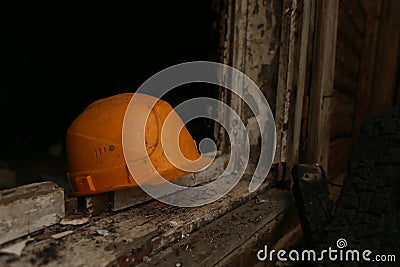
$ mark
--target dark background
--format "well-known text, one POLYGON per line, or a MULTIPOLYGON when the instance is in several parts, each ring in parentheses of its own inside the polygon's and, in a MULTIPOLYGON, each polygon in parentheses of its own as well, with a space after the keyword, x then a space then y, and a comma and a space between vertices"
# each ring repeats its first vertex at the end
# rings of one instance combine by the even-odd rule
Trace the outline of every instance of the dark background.
MULTIPOLYGON (((61 6, 23 6, 13 9, 5 9, 7 16, 4 20, 1 27, 3 37, 0 43, 0 121, 1 125, 0 152, 0 168, 6 168, 16 173, 20 184, 43 179, 63 179, 66 170, 65 149, 65 135, 68 127, 84 108, 97 99, 124 92, 133 92, 147 79, 164 68, 187 61, 214 59, 216 42, 212 30, 212 17, 210 0, 180 2, 162 1, 156 3, 147 1, 133 2, 133 6, 93 6, 87 7, 77 6, 71 7, 61 6)), ((186 99, 196 96, 217 96, 217 90, 209 86, 198 84, 179 87, 163 98, 174 106, 186 99)), ((212 137, 212 123, 196 120, 187 126, 197 141, 206 136, 212 137)))

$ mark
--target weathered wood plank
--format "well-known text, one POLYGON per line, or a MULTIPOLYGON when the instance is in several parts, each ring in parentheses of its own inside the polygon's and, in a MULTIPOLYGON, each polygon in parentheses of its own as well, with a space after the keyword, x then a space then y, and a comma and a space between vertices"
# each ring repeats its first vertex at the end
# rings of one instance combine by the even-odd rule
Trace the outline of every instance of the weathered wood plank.
POLYGON ((312 40, 312 35, 310 26, 313 14, 312 7, 312 1, 298 1, 288 0, 283 2, 283 8, 281 36, 281 43, 279 63, 278 90, 277 88, 277 107, 276 116, 279 120, 277 124, 279 142, 280 166, 283 170, 284 180, 288 185, 291 181, 290 172, 290 168, 298 161, 300 148, 300 136, 302 123, 304 102, 304 97, 306 85, 306 74, 308 70, 307 59, 312 51, 308 45, 312 40))
POLYGON ((364 47, 360 61, 360 73, 362 73, 359 78, 356 104, 357 102, 357 109, 355 113, 353 137, 355 141, 358 137, 361 122, 369 115, 369 104, 371 95, 373 79, 373 74, 375 66, 376 47, 377 47, 379 31, 379 19, 381 12, 382 4, 382 0, 377 0, 373 1, 370 0, 361 2, 367 13, 367 18, 369 23, 365 33, 364 43, 364 47))
POLYGON ((331 103, 331 114, 336 114, 352 116, 354 114, 355 110, 355 97, 351 95, 345 94, 342 92, 335 90, 333 92, 333 97, 331 103))
POLYGON ((111 206, 112 196, 113 192, 108 192, 106 193, 105 193, 94 195, 78 197, 78 210, 87 214, 91 216, 97 216, 106 212, 110 210, 111 206))
POLYGON ((367 17, 368 18, 370 10, 370 5, 374 3, 372 2, 377 2, 377 0, 359 0, 359 4, 363 10, 367 17))
POLYGON ((348 137, 350 138, 343 138, 335 140, 332 141, 330 145, 329 152, 328 176, 328 180, 329 179, 336 176, 347 169, 347 167, 351 151, 352 151, 353 141, 352 143, 352 138, 348 137))
POLYGON ((55 183, 51 182, 43 182, 39 183, 34 183, 0 191, 0 244, 4 243, 23 236, 52 225, 56 224, 65 215, 64 194, 64 189, 60 187, 55 183))
POLYGON ((352 136, 353 128, 353 122, 355 110, 355 97, 351 95, 345 94, 337 90, 334 90, 333 95, 331 102, 330 128, 330 140, 332 140, 344 137, 348 137, 352 136))
MULTIPOLYGON (((201 172, 192 173, 176 179, 171 182, 181 186, 192 187, 211 182, 219 177, 223 172, 228 164, 229 160, 229 155, 225 155, 217 156, 211 165, 204 170, 200 171, 201 172)), ((141 204, 152 200, 152 197, 150 196, 139 187, 134 188, 119 190, 111 193, 111 210, 116 211, 141 204)), ((104 204, 107 205, 108 201, 104 204)))
POLYGON ((112 196, 112 202, 111 210, 114 211, 118 211, 126 208, 145 203, 154 199, 150 196, 139 187, 135 187, 135 188, 126 189, 113 192, 111 198, 112 196))
POLYGON ((365 30, 366 20, 366 15, 361 7, 358 3, 358 1, 352 0, 340 0, 340 5, 342 5, 342 7, 347 13, 357 28, 358 31, 362 34, 364 34, 365 30))
MULTIPOLYGON (((233 46, 234 13, 234 3, 231 1, 226 1, 212 0, 212 6, 211 8, 215 15, 216 34, 219 38, 219 50, 218 48, 219 59, 218 61, 224 64, 230 65, 232 64, 233 46)), ((217 149, 223 152, 229 152, 229 139, 224 129, 220 124, 216 122, 215 125, 214 136, 215 140, 218 140, 217 149)), ((227 88, 219 87, 219 100, 224 103, 229 103, 230 99, 230 92, 227 88)), ((226 116, 223 112, 219 112, 218 117, 219 115, 218 121, 225 121, 227 120, 226 116)), ((222 107, 219 109, 222 110, 222 107)))
POLYGON ((310 70, 310 64, 308 64, 308 59, 312 57, 313 18, 314 14, 313 9, 313 0, 306 0, 301 3, 303 3, 301 17, 302 17, 301 28, 299 55, 297 89, 295 103, 296 103, 295 107, 293 125, 293 138, 291 146, 293 146, 290 165, 288 166, 293 166, 295 162, 299 162, 299 158, 303 148, 301 144, 305 139, 305 135, 307 122, 308 108, 308 102, 309 98, 305 94, 308 81, 307 80, 307 74, 310 70))
POLYGON ((213 163, 204 170, 191 174, 175 180, 174 183, 178 184, 178 185, 191 187, 196 186, 202 184, 208 183, 218 178, 223 172, 226 168, 229 162, 230 154, 223 154, 218 156, 214 159, 213 163))
MULTIPOLYGON (((299 224, 278 240, 274 246, 271 248, 275 250, 275 251, 284 250, 288 251, 292 249, 297 249, 302 242, 304 242, 304 236, 301 225, 299 224)), ((267 261, 265 267, 271 267, 280 266, 280 264, 284 265, 284 261, 279 261, 275 254, 272 261, 267 261)))
POLYGON ((340 5, 339 8, 338 30, 338 34, 341 34, 343 38, 345 38, 350 44, 355 51, 359 54, 361 54, 363 48, 364 42, 363 34, 359 31, 354 23, 348 14, 344 9, 344 5, 340 5))
MULTIPOLYGON (((311 129, 310 120, 309 122, 311 112, 310 105, 310 93, 312 82, 314 53, 315 49, 315 45, 319 45, 314 41, 316 18, 316 1, 312 0, 309 0, 307 4, 304 7, 308 6, 309 11, 308 32, 309 38, 308 42, 304 81, 304 97, 302 117, 300 139, 299 154, 299 158, 307 159, 306 161, 310 159, 310 152, 308 146, 309 132, 311 129)), ((304 23, 301 27, 307 27, 304 23)))
POLYGON ((338 199, 342 190, 342 186, 346 177, 347 173, 347 171, 343 171, 334 177, 330 178, 328 182, 328 189, 330 194, 330 198, 335 204, 338 199))
POLYGON ((359 62, 360 61, 351 63, 349 62, 345 63, 339 62, 337 59, 335 62, 335 69, 334 88, 338 91, 346 94, 351 95, 355 98, 355 96, 357 92, 359 77, 361 74, 358 69, 359 62), (355 66, 349 67, 350 64, 356 64, 355 66))
MULTIPOLYGON (((296 222, 293 218, 284 222, 283 217, 288 220, 288 215, 291 211, 293 217, 295 209, 292 197, 291 191, 285 191, 273 189, 259 195, 257 199, 249 201, 236 209, 226 214, 192 234, 182 239, 181 241, 150 257, 147 262, 143 262, 138 266, 173 266, 176 264, 181 264, 181 266, 217 266, 221 264, 221 261, 230 262, 234 257, 237 265, 238 247, 241 251, 248 246, 247 242, 251 241, 255 235, 259 242, 269 242, 264 245, 273 246, 277 240, 277 235, 273 238, 270 230, 282 227, 292 228, 296 226, 296 222), (270 239, 264 240, 260 239, 260 235, 269 231, 270 239)), ((247 263, 256 262, 257 258, 253 250, 252 257, 247 258, 247 263)), ((277 231, 281 236, 283 231, 277 231)), ((258 249, 263 249, 263 245, 258 249)))
POLYGON ((334 88, 339 91, 348 94, 352 95, 356 95, 358 86, 358 77, 353 77, 349 75, 349 73, 339 66, 335 69, 334 88))
POLYGON ((333 91, 335 71, 335 63, 337 27, 339 0, 334 1, 316 1, 317 8, 316 17, 315 43, 313 57, 313 64, 310 93, 310 107, 308 131, 308 140, 307 138, 308 148, 305 158, 306 162, 318 163, 324 166, 328 166, 329 134, 329 130, 330 124, 329 120, 330 110, 330 101, 333 91))
MULTIPOLYGON (((280 34, 282 10, 281 9, 281 2, 276 0, 270 1, 254 0, 256 1, 243 0, 245 1, 227 1, 232 3, 234 12, 230 14, 232 21, 231 27, 233 27, 231 34, 233 39, 231 44, 230 65, 242 71, 251 79, 255 82, 267 99, 275 115, 280 113, 276 111, 278 107, 276 103, 278 68, 281 45, 280 44, 280 34)), ((259 115, 257 110, 253 113, 246 104, 233 94, 231 94, 229 104, 240 116, 245 124, 248 125, 254 117, 259 115)), ((250 158, 250 163, 257 164, 259 153, 251 153, 250 158)), ((242 153, 237 150, 232 150, 232 153, 242 153)), ((256 142, 253 147, 260 145, 256 142)), ((279 136, 279 122, 277 130, 279 136)), ((243 92, 246 92, 246 88, 243 88, 243 92)), ((277 146, 282 142, 278 141, 277 146)), ((277 149, 277 154, 281 153, 277 149)))
POLYGON ((348 75, 354 78, 358 78, 359 73, 359 69, 360 59, 361 50, 356 52, 352 47, 349 42, 345 39, 341 33, 339 31, 338 35, 337 46, 336 48, 337 50, 335 62, 336 66, 340 66, 344 71, 348 73, 348 75))
POLYGON ((289 1, 283 1, 283 13, 280 39, 281 45, 279 52, 279 72, 278 78, 275 117, 275 122, 277 134, 277 143, 274 163, 286 162, 287 152, 287 132, 288 110, 290 99, 290 88, 288 88, 288 80, 290 83, 289 70, 290 68, 289 63, 290 45, 291 47, 290 41, 291 19, 293 11, 291 8, 292 1, 288 0, 289 1))
POLYGON ((400 52, 399 48, 400 42, 400 32, 398 26, 400 23, 400 18, 399 14, 400 8, 400 1, 394 0, 383 1, 383 2, 380 26, 379 31, 379 39, 377 45, 376 55, 374 65, 374 77, 372 86, 371 96, 369 110, 371 114, 376 113, 383 112, 393 107, 395 98, 396 87, 396 83, 398 80, 399 58, 400 52))
MULTIPOLYGON (((76 227, 73 233, 56 241, 48 238, 41 238, 28 244, 20 260, 10 263, 10 266, 43 266, 42 254, 51 249, 56 256, 50 260, 46 266, 107 266, 114 262, 122 261, 126 263, 139 262, 146 256, 163 248, 179 240, 184 236, 212 221, 266 190, 269 186, 268 182, 264 183, 261 188, 252 193, 248 193, 248 181, 242 179, 232 191, 219 200, 204 206, 192 208, 183 208, 171 206, 157 201, 153 201, 140 207, 130 208, 114 214, 92 218, 91 222, 83 226, 76 227), (108 235, 99 235, 97 230, 107 230, 108 235)), ((51 230, 65 231, 64 227, 62 226, 51 230)), ((52 232, 49 228, 47 232, 52 232)), ((272 179, 271 175, 268 180, 272 179)))
POLYGON ((211 214, 207 214, 205 217, 200 215, 200 217, 191 217, 194 221, 188 221, 186 217, 181 219, 181 221, 171 229, 169 229, 163 234, 154 238, 152 241, 152 247, 155 252, 161 249, 172 242, 180 239, 184 235, 191 232, 195 229, 202 226, 206 222, 210 222, 232 209, 238 207, 242 203, 259 194, 265 191, 269 187, 269 183, 264 183, 260 189, 258 189, 258 193, 249 193, 247 187, 245 187, 249 184, 245 181, 241 181, 236 188, 235 192, 232 193, 234 197, 233 202, 228 203, 225 205, 219 207, 218 211, 214 210, 211 214))
MULTIPOLYGON (((280 41, 281 13, 281 4, 279 0, 267 1, 258 0, 254 1, 245 0, 243 1, 213 1, 213 10, 219 10, 222 20, 217 22, 220 28, 221 44, 221 62, 237 69, 243 72, 251 78, 259 87, 268 100, 273 113, 275 111, 276 89, 280 41)), ((228 104, 241 118, 244 123, 248 124, 255 115, 243 101, 235 94, 233 94, 227 90, 222 89, 220 92, 220 100, 228 104)), ((230 150, 228 138, 221 127, 217 127, 213 135, 220 141, 219 149, 226 152, 230 150)), ((251 153, 250 158, 250 163, 253 164, 257 163, 259 153, 251 153)), ((236 136, 236 140, 244 140, 244 136, 236 136)), ((235 149, 230 152, 234 154, 241 152, 235 149)), ((221 112, 221 121, 227 120, 221 112)))
MULTIPOLYGON (((79 210, 84 212, 92 216, 97 216, 109 211, 116 211, 141 204, 152 200, 152 197, 150 196, 139 187, 125 189, 101 194, 82 197, 79 197, 79 210)), ((204 170, 194 173, 192 173, 176 179, 172 182, 179 185, 187 187, 191 187, 210 182, 218 178, 224 171, 229 161, 229 155, 226 154, 217 156, 211 165, 204 170)))
POLYGON ((341 138, 347 137, 351 137, 353 132, 353 116, 349 115, 337 114, 332 114, 330 118, 330 124, 331 122, 330 129, 330 140, 335 140, 341 138))

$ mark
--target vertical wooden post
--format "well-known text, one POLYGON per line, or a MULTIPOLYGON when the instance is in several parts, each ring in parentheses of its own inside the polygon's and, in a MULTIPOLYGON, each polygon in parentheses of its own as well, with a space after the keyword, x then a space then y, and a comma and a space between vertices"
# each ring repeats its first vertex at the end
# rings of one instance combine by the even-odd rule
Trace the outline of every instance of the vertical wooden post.
POLYGON ((313 5, 315 4, 313 0, 303 0, 302 17, 300 44, 299 58, 298 67, 298 74, 297 89, 295 101, 293 127, 292 153, 291 157, 291 161, 289 165, 292 166, 299 161, 300 148, 300 144, 303 124, 303 120, 308 109, 308 102, 305 98, 306 77, 309 70, 308 67, 307 60, 310 56, 310 43, 312 43, 312 29, 309 28, 314 25, 313 18, 314 15, 313 10, 313 5))
MULTIPOLYGON (((221 28, 221 37, 222 48, 220 61, 223 63, 233 67, 243 72, 257 84, 269 102, 272 110, 275 111, 277 80, 279 64, 280 32, 281 27, 282 5, 281 0, 266 1, 258 0, 252 1, 248 0, 236 1, 220 1, 214 6, 221 12, 225 19, 220 22, 221 28)), ((226 90, 222 89, 219 99, 230 106, 240 117, 245 125, 247 126, 251 120, 257 114, 253 114, 244 102, 237 96, 226 90)), ((229 140, 223 132, 220 127, 216 127, 215 137, 219 139, 221 151, 228 152, 229 144, 229 140)), ((257 162, 257 153, 251 152, 250 163, 257 162)), ((240 155, 243 151, 231 151, 240 155)), ((288 3, 293 0, 287 0, 288 3)))
MULTIPOLYGON (((306 157, 302 157, 302 162, 318 162, 327 165, 327 157, 329 146, 329 98, 332 94, 335 60, 337 20, 338 18, 339 0, 330 1, 298 0, 273 1, 267 4, 262 1, 247 1, 226 1, 223 9, 226 16, 224 27, 222 57, 222 62, 237 68, 245 73, 257 83, 266 96, 275 114, 275 120, 277 128, 277 147, 274 163, 283 163, 289 168, 299 160, 300 148, 300 136, 304 131, 304 116, 310 114, 308 118, 307 145, 306 157), (304 107, 310 111, 305 113, 304 107)), ((220 99, 227 103, 238 112, 244 123, 253 116, 239 98, 223 91, 220 99)), ((222 140, 226 144, 226 137, 222 140)))
POLYGON ((283 7, 283 13, 282 24, 278 82, 276 106, 276 122, 278 138, 277 153, 276 152, 275 162, 283 163, 285 169, 282 174, 287 181, 291 179, 290 170, 298 160, 300 143, 300 136, 303 111, 303 105, 307 68, 307 59, 310 53, 308 43, 312 41, 311 37, 310 24, 313 24, 312 0, 285 0, 283 7))
POLYGON ((327 168, 328 161, 329 139, 329 103, 332 96, 333 88, 336 45, 339 0, 323 0, 321 1, 316 1, 316 7, 314 41, 314 46, 311 77, 308 135, 307 139, 306 160, 311 163, 318 163, 327 168))

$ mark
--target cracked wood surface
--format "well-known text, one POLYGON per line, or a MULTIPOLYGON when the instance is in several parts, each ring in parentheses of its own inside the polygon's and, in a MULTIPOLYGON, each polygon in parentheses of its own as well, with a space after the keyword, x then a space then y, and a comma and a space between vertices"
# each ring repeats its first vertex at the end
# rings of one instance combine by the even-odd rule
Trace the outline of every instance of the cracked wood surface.
POLYGON ((137 266, 174 266, 177 264, 183 266, 217 266, 220 264, 223 266, 230 266, 234 265, 245 266, 238 263, 244 258, 248 265, 252 259, 254 265, 257 261, 257 259, 254 248, 258 248, 255 241, 252 245, 249 245, 254 237, 260 243, 266 241, 261 238, 264 233, 269 232, 269 245, 273 245, 278 239, 280 234, 286 231, 280 231, 276 229, 284 225, 289 228, 296 223, 288 223, 288 221, 295 222, 296 215, 292 212, 289 216, 289 210, 293 203, 291 191, 285 191, 276 189, 272 189, 261 194, 237 208, 215 220, 192 234, 185 236, 181 241, 148 258, 137 266), (248 250, 253 252, 247 257, 241 257, 237 255, 248 250))
POLYGON ((0 244, 5 243, 46 227, 57 223, 65 215, 64 202, 64 190, 56 184, 52 182, 44 182, 25 185, 10 189, 0 191, 0 244))
POLYGON ((35 240, 27 245, 20 259, 10 261, 8 266, 109 266, 127 259, 136 263, 142 261, 143 257, 156 253, 178 241, 184 236, 215 220, 265 191, 270 187, 268 182, 264 183, 258 190, 252 193, 248 193, 248 181, 242 179, 233 190, 225 196, 217 201, 205 206, 193 208, 183 208, 171 206, 155 201, 119 212, 106 214, 96 217, 92 217, 88 224, 78 227, 57 225, 48 228, 43 232, 32 236, 35 240), (74 232, 57 240, 50 238, 53 234, 70 230, 74 232), (100 235, 98 230, 106 230, 110 234, 100 235))

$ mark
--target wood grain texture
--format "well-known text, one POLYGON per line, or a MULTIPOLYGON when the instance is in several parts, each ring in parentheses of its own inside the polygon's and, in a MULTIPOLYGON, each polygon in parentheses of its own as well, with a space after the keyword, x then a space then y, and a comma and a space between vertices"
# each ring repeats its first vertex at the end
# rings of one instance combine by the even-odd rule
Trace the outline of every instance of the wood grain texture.
MULTIPOLYGON (((273 230, 279 232, 277 228, 286 227, 286 232, 297 225, 296 220, 296 215, 292 197, 290 191, 282 191, 274 189, 259 195, 257 199, 248 202, 215 220, 192 234, 186 236, 181 241, 149 258, 147 262, 143 262, 137 266, 162 266, 166 264, 180 264, 183 266, 232 266, 232 264, 238 266, 244 266, 239 264, 240 260, 248 264, 257 262, 257 258, 254 251, 257 247, 256 240, 260 243, 264 242, 272 247, 277 241, 277 236, 271 233, 273 230), (239 254, 247 248, 251 254, 246 257, 239 254), (269 232, 270 239, 264 240, 261 237, 269 232)), ((263 245, 259 248, 263 249, 263 245)))
POLYGON ((356 109, 355 104, 356 101, 354 96, 346 94, 337 90, 333 90, 333 96, 331 102, 330 128, 330 141, 340 138, 345 137, 351 137, 353 132, 353 125, 355 109, 356 109))
POLYGON ((340 0, 340 6, 342 6, 341 9, 345 10, 348 15, 351 19, 355 25, 358 31, 362 34, 364 33, 366 26, 366 22, 365 17, 366 19, 366 13, 365 15, 364 11, 359 3, 359 1, 355 0, 340 0))
POLYGON ((331 142, 329 149, 329 158, 330 158, 328 166, 329 171, 328 174, 328 179, 334 177, 343 172, 347 170, 349 160, 353 145, 352 137, 337 139, 331 142))
POLYGON ((306 90, 309 81, 307 75, 310 71, 310 67, 309 60, 312 55, 312 46, 314 11, 313 4, 315 3, 311 0, 305 0, 303 3, 301 17, 302 16, 299 58, 299 64, 297 88, 294 112, 293 141, 292 140, 293 150, 290 166, 292 166, 299 161, 300 156, 304 148, 303 146, 305 141, 307 120, 309 103, 309 98, 306 94, 306 90))
POLYGON ((331 103, 331 114, 335 114, 351 116, 354 114, 355 110, 355 100, 354 96, 346 94, 342 92, 335 90, 333 92, 333 97, 331 103))
POLYGON ((316 12, 316 19, 315 42, 313 56, 313 66, 310 93, 310 107, 307 145, 306 162, 313 163, 318 163, 325 167, 328 166, 329 136, 329 130, 330 124, 329 120, 330 112, 330 102, 333 92, 335 68, 336 39, 339 1, 317 1, 316 12))
MULTIPOLYGON (((345 38, 347 42, 349 42, 353 50, 360 54, 361 54, 364 44, 364 38, 365 34, 364 32, 360 32, 356 25, 354 23, 351 17, 350 17, 343 4, 342 3, 339 7, 338 33, 339 34, 340 34, 345 38)), ((364 12, 360 10, 359 10, 356 12, 364 12)))
POLYGON ((330 129, 330 141, 335 140, 341 138, 347 137, 351 137, 353 133, 353 122, 354 120, 352 115, 338 114, 332 114, 330 118, 330 124, 331 122, 330 129))
POLYGON ((400 30, 399 32, 400 18, 399 14, 400 10, 400 1, 393 0, 383 1, 383 2, 378 41, 376 49, 376 55, 374 65, 374 79, 372 85, 372 92, 369 105, 369 114, 375 114, 385 111, 393 107, 395 100, 396 87, 398 79, 399 59, 400 51, 399 47, 400 43, 400 30))
MULTIPOLYGON (((272 111, 276 113, 276 106, 277 82, 279 58, 280 36, 282 9, 281 1, 277 0, 269 1, 263 1, 259 0, 255 1, 243 0, 245 1, 214 1, 215 8, 221 11, 222 20, 219 23, 220 27, 221 56, 220 61, 241 71, 251 78, 260 89, 268 101, 272 111)), ((243 101, 236 95, 225 89, 221 89, 219 99, 229 105, 233 110, 237 112, 245 125, 253 118, 258 115, 257 110, 253 113, 243 101)), ((221 151, 229 153, 230 148, 229 143, 229 139, 220 127, 217 127, 215 133, 222 146, 221 151)), ((257 155, 255 154, 250 157, 250 163, 254 164, 257 160, 257 155)), ((222 113, 220 121, 227 120, 222 113)), ((237 136, 238 141, 244 138, 243 136, 237 136)), ((233 150, 232 153, 241 153, 241 151, 233 150)), ((242 88, 243 92, 247 89, 242 88)), ((259 100, 254 99, 255 103, 259 100)))
MULTIPOLYGON (((156 201, 103 216, 93 218, 87 225, 74 227, 74 232, 56 241, 50 238, 37 236, 37 241, 28 243, 20 260, 10 263, 10 266, 43 266, 43 256, 48 250, 52 250, 56 256, 48 261, 47 266, 111 266, 118 263, 139 263, 145 257, 156 253, 180 240, 185 236, 213 221, 250 200, 269 189, 269 183, 264 183, 256 192, 248 193, 248 181, 243 180, 231 191, 219 200, 204 206, 192 208, 184 208, 172 206, 156 201), (109 235, 99 235, 97 230, 106 230, 109 235)), ((53 231, 65 231, 64 227, 48 228, 47 235, 53 231)))
POLYGON ((56 184, 52 182, 42 182, 40 183, 34 183, 0 191, 0 244, 4 243, 23 236, 44 228, 58 223, 65 215, 64 194, 64 190, 56 184))
POLYGON ((335 72, 334 87, 337 90, 347 94, 354 95, 354 97, 357 93, 358 84, 357 77, 351 76, 349 72, 348 71, 347 73, 345 68, 341 68, 341 66, 338 66, 338 68, 335 68, 335 72))
POLYGON ((347 175, 347 171, 343 171, 335 176, 336 177, 331 177, 328 183, 328 188, 330 195, 330 199, 335 203, 336 203, 340 195, 344 181, 347 175))
POLYGON ((309 52, 308 45, 310 41, 310 30, 309 26, 311 17, 311 1, 293 1, 289 0, 283 2, 283 13, 281 35, 281 43, 279 65, 279 74, 278 78, 276 123, 278 132, 278 140, 280 140, 279 153, 279 161, 284 163, 285 169, 283 173, 285 181, 290 181, 290 168, 298 161, 300 145, 300 138, 302 114, 305 87, 306 80, 305 76, 307 71, 307 57, 309 52))
MULTIPOLYGON (((135 188, 130 188, 91 196, 79 197, 79 210, 84 212, 92 216, 97 216, 112 211, 116 211, 142 204, 153 199, 139 187, 133 187, 135 188)), ((218 154, 212 164, 207 168, 199 172, 189 174, 171 181, 173 183, 181 186, 192 187, 210 182, 218 178, 222 174, 229 162, 229 155, 218 153, 218 154)))
POLYGON ((354 79, 358 79, 359 72, 360 56, 362 50, 355 50, 352 45, 353 41, 349 41, 338 31, 337 41, 337 45, 336 50, 337 50, 336 57, 336 65, 342 68, 348 75, 354 79))

